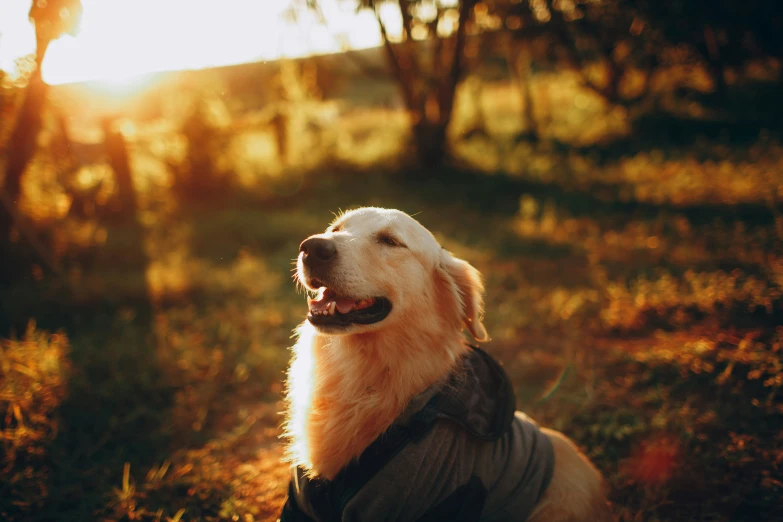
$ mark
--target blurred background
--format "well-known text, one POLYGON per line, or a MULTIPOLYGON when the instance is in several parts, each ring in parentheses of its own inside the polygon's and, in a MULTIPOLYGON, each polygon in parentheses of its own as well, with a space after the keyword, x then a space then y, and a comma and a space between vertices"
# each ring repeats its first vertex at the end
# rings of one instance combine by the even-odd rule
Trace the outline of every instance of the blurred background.
POLYGON ((306 304, 290 279, 300 240, 325 228, 335 212, 366 204, 394 207, 414 214, 446 247, 480 268, 487 280, 488 350, 503 361, 517 388, 519 409, 574 438, 606 475, 620 521, 783 519, 783 327, 783 104, 782 100, 783 13, 776 0, 234 0, 191 2, 183 0, 7 0, 0 4, 0 512, 1 520, 275 521, 288 479, 278 438, 282 387, 292 328, 304 319, 306 304))

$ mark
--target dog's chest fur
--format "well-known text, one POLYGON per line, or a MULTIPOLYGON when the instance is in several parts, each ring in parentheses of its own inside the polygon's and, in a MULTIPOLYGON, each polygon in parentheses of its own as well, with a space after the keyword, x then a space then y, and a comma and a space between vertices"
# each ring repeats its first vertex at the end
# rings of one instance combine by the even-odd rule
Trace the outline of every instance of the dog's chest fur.
POLYGON ((289 407, 291 419, 288 424, 289 435, 295 442, 289 449, 292 462, 308 470, 308 474, 331 478, 351 461, 359 456, 369 444, 385 431, 402 412, 411 398, 447 374, 457 358, 457 350, 444 350, 440 357, 416 357, 415 349, 421 343, 413 343, 406 339, 391 339, 387 336, 368 336, 332 337, 316 335, 308 340, 300 331, 300 340, 295 351, 295 357, 289 377, 289 407), (290 374, 295 372, 301 374, 294 378, 290 374))
POLYGON ((325 343, 317 343, 315 378, 313 384, 313 398, 307 423, 311 468, 321 475, 331 478, 346 464, 359 455, 399 415, 404 405, 393 388, 393 381, 390 377, 391 369, 371 360, 367 354, 360 353, 347 365, 336 347, 325 343))

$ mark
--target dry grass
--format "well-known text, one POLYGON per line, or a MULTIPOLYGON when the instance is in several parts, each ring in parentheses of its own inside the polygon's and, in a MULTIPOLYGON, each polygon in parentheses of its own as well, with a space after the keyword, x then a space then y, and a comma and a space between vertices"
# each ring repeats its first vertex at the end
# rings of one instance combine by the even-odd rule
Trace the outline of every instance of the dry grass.
POLYGON ((4 340, 0 342, 0 411, 3 415, 0 425, 0 438, 2 442, 3 452, 0 464, 4 478, 0 490, 0 498, 5 499, 0 506, 0 514, 8 520, 40 508, 49 492, 47 485, 53 466, 48 450, 58 431, 57 410, 66 395, 70 366, 68 358, 69 346, 64 334, 48 335, 36 329, 34 324, 30 323, 22 339, 4 340))

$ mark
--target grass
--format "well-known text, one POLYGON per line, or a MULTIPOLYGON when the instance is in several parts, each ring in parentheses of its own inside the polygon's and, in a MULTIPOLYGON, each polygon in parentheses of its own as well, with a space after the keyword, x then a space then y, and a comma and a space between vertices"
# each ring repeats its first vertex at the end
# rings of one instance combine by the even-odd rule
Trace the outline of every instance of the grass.
MULTIPOLYGON (((445 246, 478 267, 487 278, 487 327, 494 341, 486 348, 503 361, 515 384, 520 407, 543 424, 566 432, 587 452, 609 480, 618 520, 771 520, 783 517, 783 438, 782 363, 783 218, 771 188, 778 188, 783 149, 773 134, 734 147, 714 137, 697 145, 623 143, 620 153, 605 144, 598 155, 584 145, 568 149, 516 145, 506 157, 507 174, 498 174, 496 158, 470 169, 454 168, 424 175, 388 167, 369 171, 338 159, 298 170, 297 182, 229 192, 207 203, 177 203, 163 186, 150 182, 138 221, 125 224, 87 220, 46 221, 66 271, 63 277, 30 277, 7 288, 0 299, 1 328, 9 334, 0 351, 0 427, 3 443, 0 513, 5 520, 276 520, 284 495, 288 472, 280 463, 279 432, 282 384, 292 329, 302 318, 305 305, 288 276, 300 239, 323 229, 335 211, 361 205, 391 206, 413 213, 445 246)), ((458 155, 479 157, 480 143, 463 143, 458 155)), ((154 162, 141 148, 135 154, 154 162)))

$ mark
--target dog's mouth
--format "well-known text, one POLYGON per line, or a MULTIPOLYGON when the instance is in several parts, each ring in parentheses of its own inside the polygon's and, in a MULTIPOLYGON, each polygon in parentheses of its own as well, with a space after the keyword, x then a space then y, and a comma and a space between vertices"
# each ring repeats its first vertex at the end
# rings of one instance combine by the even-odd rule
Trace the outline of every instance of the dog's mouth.
POLYGON ((336 328, 347 327, 353 325, 368 325, 380 322, 387 317, 391 310, 392 306, 390 301, 383 297, 374 297, 358 299, 350 297, 341 296, 331 289, 323 286, 319 290, 316 298, 308 298, 309 313, 307 318, 313 325, 336 328))

